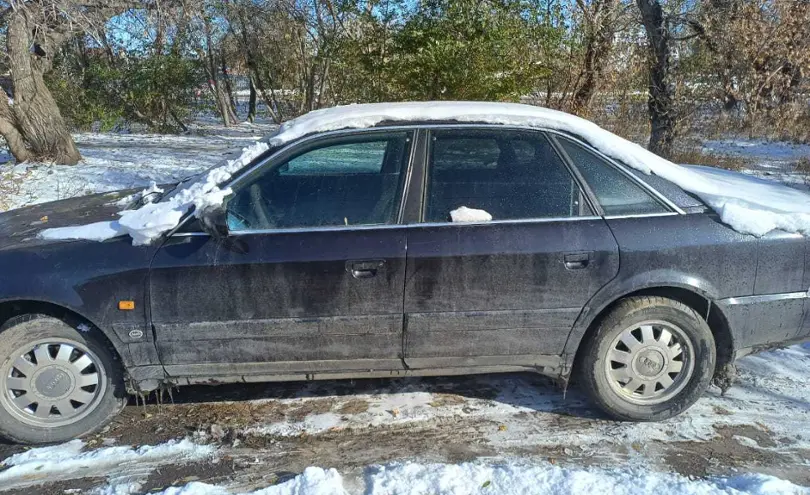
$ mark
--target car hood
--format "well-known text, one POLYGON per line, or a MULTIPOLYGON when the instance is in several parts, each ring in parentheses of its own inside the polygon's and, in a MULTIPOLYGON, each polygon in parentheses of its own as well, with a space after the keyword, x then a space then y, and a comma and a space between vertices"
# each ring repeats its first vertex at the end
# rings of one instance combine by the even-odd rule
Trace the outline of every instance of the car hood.
POLYGON ((33 245, 67 241, 44 240, 38 237, 40 231, 51 228, 83 225, 96 222, 114 220, 118 214, 126 205, 118 204, 122 199, 138 192, 141 189, 130 189, 108 193, 98 194, 39 204, 7 211, 0 214, 0 249, 5 249, 23 243, 29 247, 33 245))

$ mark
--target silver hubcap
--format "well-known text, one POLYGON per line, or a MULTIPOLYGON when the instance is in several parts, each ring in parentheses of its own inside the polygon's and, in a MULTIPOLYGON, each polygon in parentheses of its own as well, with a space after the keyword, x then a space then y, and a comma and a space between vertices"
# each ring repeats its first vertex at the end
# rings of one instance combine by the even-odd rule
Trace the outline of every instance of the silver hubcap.
POLYGON ((661 321, 648 321, 630 327, 621 332, 613 341, 608 352, 605 371, 611 388, 624 399, 632 403, 648 405, 661 403, 670 399, 680 392, 690 380, 694 370, 694 354, 692 342, 681 329, 673 324, 661 321))
POLYGON ((94 409, 104 392, 104 372, 97 359, 84 345, 66 341, 45 341, 33 344, 15 352, 2 368, 2 396, 0 400, 4 408, 24 422, 36 426, 58 426, 75 422, 85 416, 94 409))

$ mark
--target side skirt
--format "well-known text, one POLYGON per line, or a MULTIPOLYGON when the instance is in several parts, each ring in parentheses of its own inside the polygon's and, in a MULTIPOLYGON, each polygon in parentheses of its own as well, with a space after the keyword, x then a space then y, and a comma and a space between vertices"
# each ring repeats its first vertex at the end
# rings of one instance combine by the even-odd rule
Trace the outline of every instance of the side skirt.
POLYGON ((169 375, 165 380, 175 385, 244 383, 351 379, 444 376, 453 376, 497 373, 534 372, 556 379, 560 379, 560 372, 563 362, 560 356, 534 356, 531 364, 502 364, 509 361, 508 356, 495 357, 467 358, 463 364, 459 362, 449 363, 445 360, 435 359, 436 363, 443 361, 443 366, 422 360, 419 367, 406 369, 360 369, 362 365, 372 363, 341 363, 344 370, 330 371, 318 363, 308 363, 311 372, 289 370, 285 372, 279 370, 279 365, 287 363, 254 363, 243 365, 250 368, 250 373, 229 373, 222 369, 218 370, 216 365, 201 365, 192 371, 189 366, 167 366, 166 370, 169 375), (501 364, 493 364, 500 359, 501 364), (347 367, 356 369, 345 370, 347 367))

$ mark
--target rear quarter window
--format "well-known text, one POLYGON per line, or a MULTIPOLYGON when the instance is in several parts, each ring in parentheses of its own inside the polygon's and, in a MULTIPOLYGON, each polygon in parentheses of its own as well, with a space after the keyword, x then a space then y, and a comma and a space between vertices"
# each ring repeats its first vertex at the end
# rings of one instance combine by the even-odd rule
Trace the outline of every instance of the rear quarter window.
POLYGON ((630 177, 597 154, 584 146, 566 138, 557 138, 574 165, 578 169, 593 192, 606 215, 632 215, 670 212, 668 208, 630 177))

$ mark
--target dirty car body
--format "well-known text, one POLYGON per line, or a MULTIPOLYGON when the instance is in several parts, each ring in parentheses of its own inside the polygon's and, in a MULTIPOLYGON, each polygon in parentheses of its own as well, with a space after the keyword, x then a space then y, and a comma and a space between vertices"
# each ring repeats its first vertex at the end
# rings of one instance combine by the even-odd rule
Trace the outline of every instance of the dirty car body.
POLYGON ((753 350, 805 340, 810 336, 807 242, 801 235, 773 232, 760 238, 732 231, 695 197, 663 179, 638 173, 596 151, 576 135, 549 130, 478 124, 408 122, 309 135, 265 153, 230 179, 232 194, 224 208, 227 222, 215 233, 193 214, 153 245, 133 247, 126 236, 104 241, 47 241, 36 237, 37 228, 111 218, 117 196, 95 196, 0 213, 0 324, 22 314, 45 314, 96 334, 113 348, 125 371, 129 392, 154 390, 161 385, 533 371, 566 382, 581 357, 577 354, 602 319, 625 298, 656 295, 687 305, 704 319, 715 339, 718 369, 753 350), (450 222, 450 211, 461 206, 486 210, 492 221, 450 222), (120 310, 120 301, 134 301, 134 310, 120 310))

